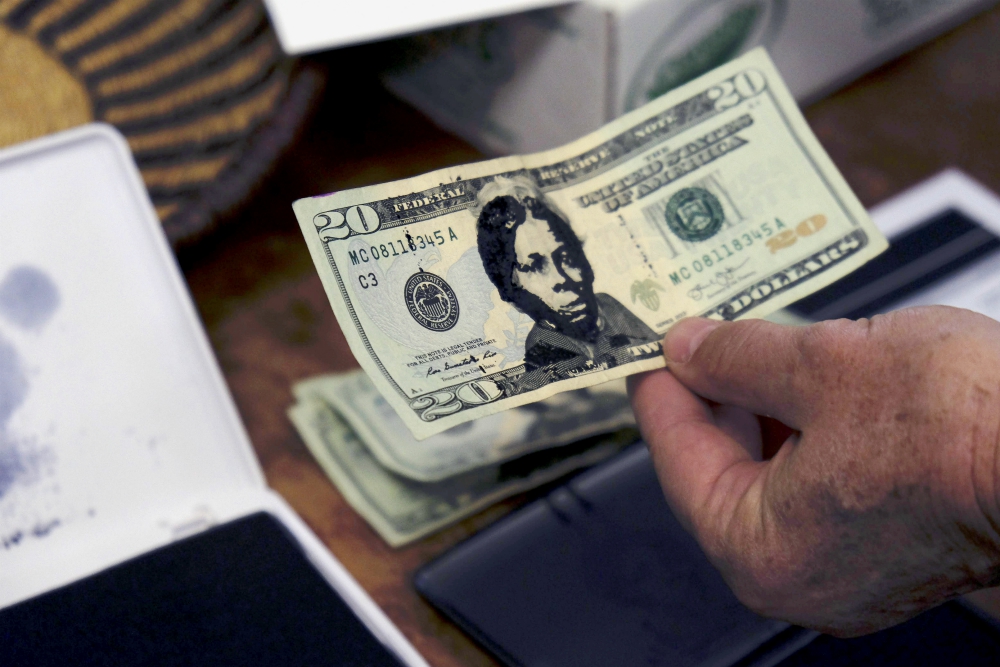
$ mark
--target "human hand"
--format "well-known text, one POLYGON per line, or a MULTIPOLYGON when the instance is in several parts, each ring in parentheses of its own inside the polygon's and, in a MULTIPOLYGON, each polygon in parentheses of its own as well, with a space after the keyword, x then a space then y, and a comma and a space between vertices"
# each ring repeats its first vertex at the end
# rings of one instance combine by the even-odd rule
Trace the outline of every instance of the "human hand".
POLYGON ((670 505, 741 600, 756 612, 841 636, 862 634, 895 624, 956 595, 1000 583, 1000 323, 968 311, 928 306, 857 321, 839 320, 802 327, 781 326, 760 320, 721 323, 691 318, 670 329, 663 344, 669 368, 628 378, 634 410, 670 505), (761 428, 756 415, 771 416, 795 430, 770 460, 761 461, 761 428))

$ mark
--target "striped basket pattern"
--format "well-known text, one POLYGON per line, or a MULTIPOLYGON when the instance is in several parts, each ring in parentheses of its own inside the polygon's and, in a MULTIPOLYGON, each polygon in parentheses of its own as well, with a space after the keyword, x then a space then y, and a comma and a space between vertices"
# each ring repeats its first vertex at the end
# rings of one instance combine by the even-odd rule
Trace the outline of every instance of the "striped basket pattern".
POLYGON ((293 138, 322 86, 323 72, 283 56, 261 2, 255 0, 0 0, 0 147, 95 120, 115 124, 128 141, 169 239, 176 244, 197 238, 249 195, 293 138))

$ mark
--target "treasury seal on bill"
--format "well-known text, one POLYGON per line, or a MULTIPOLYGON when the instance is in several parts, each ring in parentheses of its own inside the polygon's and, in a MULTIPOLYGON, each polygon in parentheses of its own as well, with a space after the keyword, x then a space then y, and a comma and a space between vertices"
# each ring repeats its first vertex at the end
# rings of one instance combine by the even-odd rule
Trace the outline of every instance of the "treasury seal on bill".
POLYGON ((668 226, 680 239, 690 242, 701 242, 712 238, 722 227, 725 220, 722 205, 717 197, 706 189, 698 187, 689 187, 679 191, 668 200, 664 215, 668 226))

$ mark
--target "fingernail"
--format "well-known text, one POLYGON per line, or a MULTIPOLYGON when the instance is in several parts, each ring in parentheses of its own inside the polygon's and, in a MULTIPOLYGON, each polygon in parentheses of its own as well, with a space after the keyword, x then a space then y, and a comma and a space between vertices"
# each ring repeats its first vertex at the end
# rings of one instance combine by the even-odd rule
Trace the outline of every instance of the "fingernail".
POLYGON ((664 350, 668 361, 675 363, 685 363, 690 360, 704 339, 723 322, 701 318, 691 317, 683 320, 676 324, 667 332, 664 342, 664 350))

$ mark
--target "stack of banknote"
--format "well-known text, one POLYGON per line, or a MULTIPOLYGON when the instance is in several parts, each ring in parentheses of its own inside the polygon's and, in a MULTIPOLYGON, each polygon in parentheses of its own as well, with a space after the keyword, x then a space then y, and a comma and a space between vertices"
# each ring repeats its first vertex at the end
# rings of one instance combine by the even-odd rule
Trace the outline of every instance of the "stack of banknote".
POLYGON ((467 422, 419 442, 362 371, 312 378, 295 385, 296 403, 288 413, 307 446, 346 499, 391 546, 402 546, 502 499, 543 484, 607 458, 638 438, 623 380, 564 393, 544 401, 467 422))

